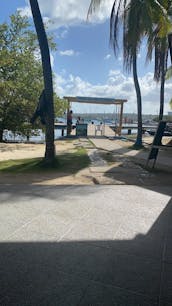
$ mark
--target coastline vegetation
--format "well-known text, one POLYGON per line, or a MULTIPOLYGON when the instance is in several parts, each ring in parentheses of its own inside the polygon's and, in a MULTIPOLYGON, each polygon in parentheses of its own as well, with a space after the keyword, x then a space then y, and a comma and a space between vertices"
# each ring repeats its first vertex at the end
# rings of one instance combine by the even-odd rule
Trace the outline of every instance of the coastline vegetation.
MULTIPOLYGON (((0 93, 1 91, 0 100, 0 142, 3 142, 3 134, 4 130, 8 130, 15 134, 19 133, 24 136, 27 136, 28 140, 32 134, 40 129, 46 130, 38 119, 33 126, 30 121, 37 106, 38 100, 43 88, 43 82, 42 69, 38 44, 35 32, 31 29, 28 17, 22 16, 17 12, 9 17, 11 21, 0 24, 0 66, 2 67, 0 70, 0 93)), ((64 112, 66 108, 66 102, 64 99, 60 99, 54 91, 54 108, 55 116, 61 116, 64 112)), ((48 38, 51 50, 55 50, 55 44, 51 35, 48 35, 48 38)))

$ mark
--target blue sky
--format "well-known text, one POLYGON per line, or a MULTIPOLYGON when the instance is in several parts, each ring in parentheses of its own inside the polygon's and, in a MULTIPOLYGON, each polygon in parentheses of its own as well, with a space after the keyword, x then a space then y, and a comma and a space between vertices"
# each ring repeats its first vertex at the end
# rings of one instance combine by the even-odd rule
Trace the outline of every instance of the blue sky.
MULTIPOLYGON (((109 44, 109 16, 113 0, 105 0, 103 5, 97 13, 91 17, 91 19, 88 23, 86 19, 90 0, 39 0, 41 11, 45 21, 49 21, 49 31, 53 31, 57 47, 57 51, 51 54, 52 62, 52 67, 56 77, 55 84, 55 89, 58 95, 62 97, 65 95, 76 96, 76 95, 85 96, 110 97, 127 99, 128 101, 125 105, 124 112, 137 112, 136 103, 136 99, 132 76, 131 74, 126 74, 123 69, 123 57, 121 48, 116 59, 109 44)), ((146 47, 143 42, 138 59, 138 70, 143 102, 143 113, 148 113, 157 114, 159 109, 159 87, 153 80, 153 61, 149 65, 145 66, 145 53, 146 47)), ((1 8, 0 15, 0 22, 8 21, 10 15, 20 8, 22 13, 31 17, 31 14, 28 1, 22 0, 6 0, 1 8)), ((94 105, 81 105, 74 103, 72 105, 74 112, 113 112, 114 110, 112 106, 98 107, 94 105)), ((170 110, 168 103, 172 95, 172 85, 169 81, 166 85, 165 98, 165 114, 170 110)))

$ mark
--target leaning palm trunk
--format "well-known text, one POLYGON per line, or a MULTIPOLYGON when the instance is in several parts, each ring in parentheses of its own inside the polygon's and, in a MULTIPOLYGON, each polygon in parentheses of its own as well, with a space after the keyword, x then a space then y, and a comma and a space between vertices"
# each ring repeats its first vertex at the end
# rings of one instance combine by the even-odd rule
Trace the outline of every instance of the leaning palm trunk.
POLYGON ((159 116, 159 120, 160 122, 163 118, 164 108, 164 95, 165 79, 165 75, 166 74, 162 73, 161 80, 160 95, 160 103, 159 116))
POLYGON ((168 46, 170 54, 171 66, 172 64, 172 35, 171 32, 168 36, 168 46))
POLYGON ((161 54, 161 63, 162 61, 161 67, 162 65, 161 72, 161 79, 160 96, 160 102, 159 117, 159 121, 163 119, 164 109, 164 98, 165 82, 165 78, 167 70, 167 64, 168 54, 168 50, 167 50, 161 54))
POLYGON ((41 54, 44 81, 45 97, 45 106, 46 110, 45 114, 46 134, 46 139, 45 160, 46 162, 51 163, 54 159, 55 155, 54 142, 54 115, 53 94, 53 90, 52 73, 50 59, 50 55, 48 43, 41 15, 39 7, 37 0, 30 0, 30 4, 32 12, 34 22, 38 38, 41 54))
POLYGON ((137 138, 135 144, 137 146, 142 146, 142 108, 141 93, 139 84, 138 80, 137 71, 137 60, 136 51, 133 56, 133 75, 135 88, 136 92, 137 100, 137 107, 138 125, 137 138))
POLYGON ((3 128, 0 128, 0 143, 3 142, 3 128))

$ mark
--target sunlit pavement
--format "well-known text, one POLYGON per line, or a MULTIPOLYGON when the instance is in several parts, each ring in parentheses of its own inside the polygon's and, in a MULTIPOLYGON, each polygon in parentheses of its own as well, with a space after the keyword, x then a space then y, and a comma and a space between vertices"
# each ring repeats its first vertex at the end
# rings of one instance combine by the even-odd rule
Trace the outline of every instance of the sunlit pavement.
POLYGON ((0 185, 0 305, 5 306, 62 306, 93 305, 142 306, 148 306, 155 305, 168 306, 172 305, 172 222, 171 181, 168 186, 151 186, 147 187, 131 186, 49 186, 17 185, 0 185))

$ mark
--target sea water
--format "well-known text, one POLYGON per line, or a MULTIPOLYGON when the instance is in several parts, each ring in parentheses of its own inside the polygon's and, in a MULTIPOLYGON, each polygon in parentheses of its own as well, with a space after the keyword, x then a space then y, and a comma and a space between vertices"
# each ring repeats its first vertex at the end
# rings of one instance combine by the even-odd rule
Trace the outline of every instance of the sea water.
MULTIPOLYGON (((27 142, 27 137, 19 133, 15 133, 15 135, 13 132, 6 130, 5 130, 3 134, 3 140, 7 142, 27 142)), ((40 143, 45 143, 45 133, 40 129, 36 131, 33 130, 32 132, 32 136, 29 137, 29 142, 40 143)), ((54 134, 55 140, 60 138, 61 136, 61 130, 54 129, 54 134)), ((66 136, 66 129, 64 132, 64 136, 66 136)))
MULTIPOLYGON (((19 133, 15 133, 15 135, 13 132, 6 130, 5 129, 3 136, 3 140, 9 142, 27 142, 27 137, 19 133)), ((29 142, 40 143, 45 143, 45 133, 40 129, 35 131, 33 129, 32 134, 32 136, 30 136, 29 141, 29 142)), ((61 138, 62 132, 63 131, 59 129, 55 129, 54 132, 55 141, 56 140, 60 138, 61 138)), ((93 122, 94 122, 94 125, 99 125, 100 123, 104 124, 103 120, 101 121, 96 119, 94 120, 85 120, 84 123, 88 123, 89 124, 93 122)), ((122 131, 122 135, 127 135, 128 133, 128 129, 123 129, 122 131)), ((137 134, 137 129, 132 129, 131 132, 131 134, 137 134)), ((113 125, 114 123, 110 121, 105 123, 107 124, 105 125, 113 125)), ((66 136, 67 132, 65 128, 64 132, 64 136, 66 136)), ((137 125, 135 124, 134 124, 130 126, 134 128, 137 125)), ((73 123, 74 124, 76 124, 76 120, 74 118, 73 123)), ((62 117, 63 121, 64 123, 64 119, 62 117)), ((125 124, 122 125, 125 126, 125 124)))

